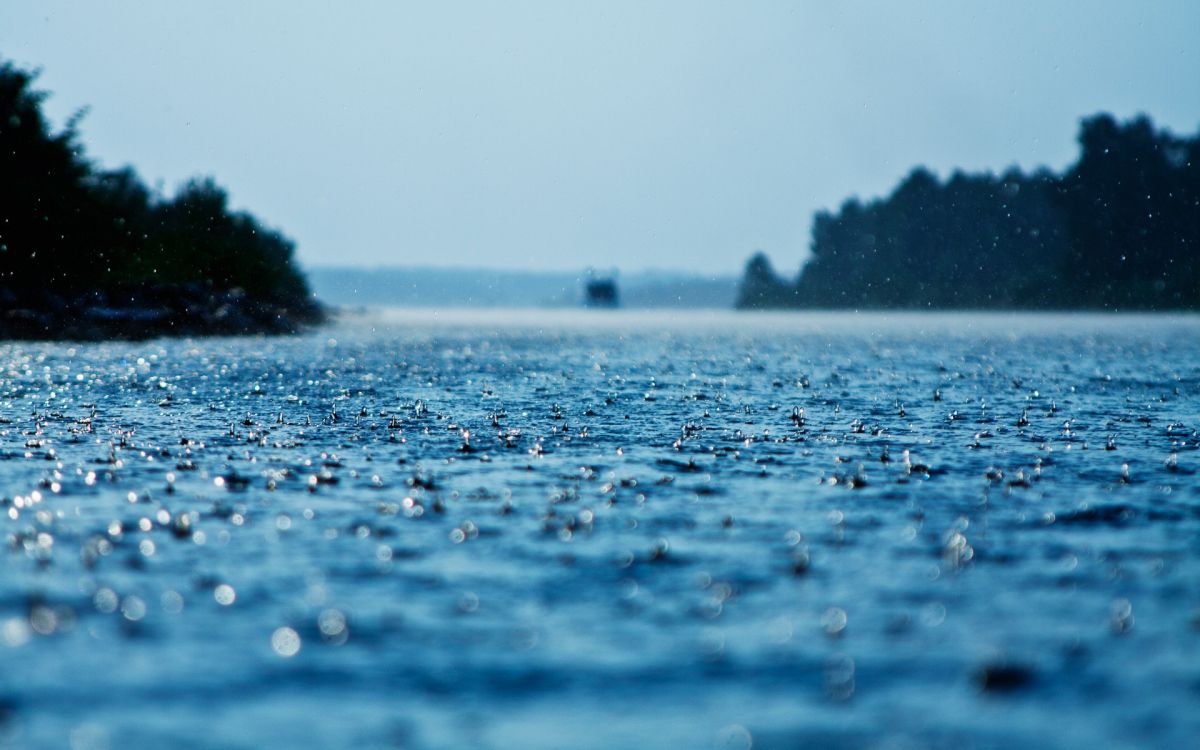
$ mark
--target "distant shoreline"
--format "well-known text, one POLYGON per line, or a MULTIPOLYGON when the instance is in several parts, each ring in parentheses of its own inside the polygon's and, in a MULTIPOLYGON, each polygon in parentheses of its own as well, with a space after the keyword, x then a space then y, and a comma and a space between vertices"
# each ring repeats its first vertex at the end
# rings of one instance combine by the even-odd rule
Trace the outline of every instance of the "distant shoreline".
MULTIPOLYGON (((408 266, 387 266, 370 268, 315 266, 307 269, 307 276, 316 295, 327 304, 438 307, 447 305, 486 308, 509 307, 541 307, 547 309, 569 309, 583 304, 585 271, 535 271, 531 270, 408 266)), ((735 274, 713 275, 686 271, 655 270, 622 272, 616 275, 622 308, 728 309, 734 306, 738 281, 735 274)))

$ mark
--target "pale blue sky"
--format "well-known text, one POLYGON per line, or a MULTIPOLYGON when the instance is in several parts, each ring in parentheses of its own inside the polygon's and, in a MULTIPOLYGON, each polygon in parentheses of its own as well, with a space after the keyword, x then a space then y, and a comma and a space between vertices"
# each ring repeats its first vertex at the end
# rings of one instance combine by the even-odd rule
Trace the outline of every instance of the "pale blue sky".
POLYGON ((1073 158, 1078 117, 1104 109, 1126 117, 1142 111, 1178 132, 1195 133, 1200 120, 1200 2, 667 2, 313 3, 299 2, 59 2, 7 0, 0 6, 0 56, 40 68, 57 123, 83 104, 92 108, 81 129, 90 153, 108 167, 131 163, 148 179, 172 189, 191 174, 213 174, 246 207, 298 240, 301 260, 310 265, 438 265, 573 270, 592 265, 630 270, 653 267, 736 273, 754 248, 765 249, 780 268, 794 272, 806 252, 812 212, 849 196, 885 193, 913 164, 924 163, 944 175, 952 168, 1061 167, 1073 158))

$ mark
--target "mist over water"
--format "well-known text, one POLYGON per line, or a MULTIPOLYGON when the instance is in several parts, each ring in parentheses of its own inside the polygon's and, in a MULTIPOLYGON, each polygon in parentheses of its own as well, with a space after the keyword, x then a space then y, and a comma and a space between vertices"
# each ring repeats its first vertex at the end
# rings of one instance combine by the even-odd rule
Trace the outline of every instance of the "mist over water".
POLYGON ((0 505, 6 575, 0 578, 0 747, 798 747, 1186 746, 1200 731, 1194 707, 1200 694, 1200 483, 1200 327, 1195 316, 724 313, 370 310, 304 336, 91 344, 0 343, 0 505))

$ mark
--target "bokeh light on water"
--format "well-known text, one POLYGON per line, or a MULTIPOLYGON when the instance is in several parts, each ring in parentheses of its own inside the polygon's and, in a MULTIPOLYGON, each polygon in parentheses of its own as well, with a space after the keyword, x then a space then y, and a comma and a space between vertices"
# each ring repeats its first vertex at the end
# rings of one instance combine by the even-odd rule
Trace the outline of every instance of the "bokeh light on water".
POLYGON ((1186 745, 1200 730, 1194 706, 1200 694, 1200 481, 1200 327, 1194 317, 687 315, 390 311, 350 317, 309 337, 105 344, 0 344, 0 504, 6 574, 0 580, 0 747, 853 747, 1186 745))

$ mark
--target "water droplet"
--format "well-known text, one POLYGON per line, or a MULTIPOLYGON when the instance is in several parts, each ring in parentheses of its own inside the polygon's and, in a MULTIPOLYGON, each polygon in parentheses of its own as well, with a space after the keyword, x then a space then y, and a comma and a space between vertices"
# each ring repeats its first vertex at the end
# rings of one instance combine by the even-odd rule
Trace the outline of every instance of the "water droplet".
POLYGON ((274 631, 271 637, 271 647, 278 655, 287 658, 293 657, 300 651, 301 645, 301 640, 299 634, 293 629, 287 626, 278 628, 274 631))
POLYGON ((821 623, 827 635, 834 637, 838 637, 843 634, 848 622, 848 618, 847 614, 843 609, 836 607, 831 607, 825 611, 821 618, 821 623))

